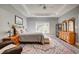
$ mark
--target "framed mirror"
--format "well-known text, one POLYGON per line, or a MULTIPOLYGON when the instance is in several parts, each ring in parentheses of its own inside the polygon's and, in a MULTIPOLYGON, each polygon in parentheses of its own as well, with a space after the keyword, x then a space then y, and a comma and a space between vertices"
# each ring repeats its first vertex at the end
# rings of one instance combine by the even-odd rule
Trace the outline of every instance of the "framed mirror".
POLYGON ((59 32, 62 31, 62 24, 56 24, 56 36, 59 37, 59 32))
POLYGON ((63 31, 67 31, 67 22, 65 21, 64 20, 62 25, 63 27, 63 31))
POLYGON ((75 18, 71 18, 73 19, 69 19, 68 22, 68 30, 72 32, 75 32, 75 18))
POLYGON ((15 15, 15 24, 18 25, 23 25, 23 18, 20 17, 15 15))

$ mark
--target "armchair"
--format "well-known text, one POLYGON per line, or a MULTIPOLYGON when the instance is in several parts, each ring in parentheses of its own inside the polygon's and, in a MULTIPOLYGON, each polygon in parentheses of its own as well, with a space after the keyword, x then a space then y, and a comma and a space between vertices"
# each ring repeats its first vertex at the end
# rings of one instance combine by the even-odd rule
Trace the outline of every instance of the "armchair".
MULTIPOLYGON (((22 48, 19 44, 19 46, 13 47, 2 52, 2 54, 20 54, 22 52, 22 48)), ((1 42, 0 45, 0 50, 5 47, 11 44, 15 44, 11 41, 3 41, 5 42, 1 42)))

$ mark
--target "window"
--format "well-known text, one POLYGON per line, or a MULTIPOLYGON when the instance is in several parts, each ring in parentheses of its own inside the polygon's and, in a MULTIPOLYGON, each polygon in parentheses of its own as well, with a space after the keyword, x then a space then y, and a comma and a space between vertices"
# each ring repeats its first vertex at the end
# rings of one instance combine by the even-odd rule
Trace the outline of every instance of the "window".
POLYGON ((43 33, 49 33, 49 23, 47 22, 36 22, 36 32, 43 33))

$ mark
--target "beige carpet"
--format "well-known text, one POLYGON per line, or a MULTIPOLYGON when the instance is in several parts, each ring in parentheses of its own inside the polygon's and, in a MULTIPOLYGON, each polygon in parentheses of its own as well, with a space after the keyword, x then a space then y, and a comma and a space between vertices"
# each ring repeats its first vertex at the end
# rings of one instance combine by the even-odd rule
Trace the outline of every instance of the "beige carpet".
MULTIPOLYGON (((70 49, 63 45, 66 43, 62 44, 60 44, 62 43, 56 40, 58 39, 51 37, 50 36, 51 41, 50 39, 50 44, 40 45, 42 44, 22 44, 23 49, 22 54, 71 54, 78 53, 76 52, 75 51, 70 49)), ((79 50, 78 52, 79 53, 79 50)))

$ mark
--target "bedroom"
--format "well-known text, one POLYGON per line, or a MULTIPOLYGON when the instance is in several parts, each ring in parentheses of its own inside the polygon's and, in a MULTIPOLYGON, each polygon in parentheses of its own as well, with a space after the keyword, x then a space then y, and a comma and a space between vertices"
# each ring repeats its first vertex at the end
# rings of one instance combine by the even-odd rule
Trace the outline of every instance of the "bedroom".
MULTIPOLYGON (((21 38, 20 42, 21 41, 22 43, 26 43, 24 44, 19 44, 22 46, 23 50, 20 52, 23 54, 41 54, 39 53, 44 54, 62 54, 62 53, 64 54, 79 53, 79 48, 78 50, 79 46, 78 44, 79 40, 79 35, 78 37, 79 33, 78 34, 79 30, 78 23, 79 19, 78 21, 79 9, 79 5, 71 4, 73 5, 65 4, 48 4, 50 5, 46 4, 33 4, 35 5, 29 4, 30 5, 24 4, 0 4, 0 24, 1 22, 0 27, 0 40, 9 36, 9 38, 12 34, 13 33, 9 31, 13 30, 11 28, 13 24, 15 26, 17 31, 18 31, 19 35, 21 38), (68 43, 63 41, 64 40, 60 40, 57 36, 56 38, 56 24, 61 23, 65 20, 67 20, 73 17, 76 18, 75 23, 75 32, 77 33, 76 38, 77 39, 76 42, 78 46, 76 46, 76 47, 68 43), (41 43, 44 45, 39 44, 35 44, 37 43, 41 43)), ((16 43, 18 42, 13 41, 16 43)), ((5 39, 4 41, 6 41, 5 39)))

